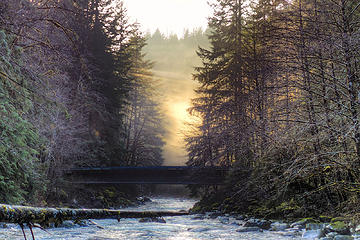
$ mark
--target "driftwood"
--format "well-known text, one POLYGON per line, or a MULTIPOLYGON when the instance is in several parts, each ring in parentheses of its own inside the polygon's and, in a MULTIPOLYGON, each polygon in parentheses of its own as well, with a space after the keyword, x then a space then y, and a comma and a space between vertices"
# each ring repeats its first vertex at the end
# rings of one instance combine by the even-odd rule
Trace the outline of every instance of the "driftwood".
POLYGON ((81 209, 59 208, 44 208, 10 205, 0 204, 0 222, 15 223, 22 225, 25 224, 32 224, 36 223, 46 227, 49 223, 60 224, 66 220, 96 219, 116 219, 120 220, 122 218, 151 218, 167 216, 174 216, 189 215, 188 212, 160 211, 124 211, 120 210, 98 209, 81 209))

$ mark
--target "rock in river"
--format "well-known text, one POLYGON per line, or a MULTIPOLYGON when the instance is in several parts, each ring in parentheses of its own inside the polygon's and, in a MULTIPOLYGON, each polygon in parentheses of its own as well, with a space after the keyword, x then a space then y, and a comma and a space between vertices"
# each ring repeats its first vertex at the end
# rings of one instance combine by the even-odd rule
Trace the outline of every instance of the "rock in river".
POLYGON ((165 219, 158 217, 151 217, 153 218, 148 217, 146 218, 142 218, 138 221, 141 223, 151 222, 166 223, 165 219))
POLYGON ((289 224, 280 222, 275 222, 271 224, 270 229, 272 231, 283 231, 288 228, 289 228, 289 224))
POLYGON ((320 229, 316 229, 318 230, 308 230, 303 233, 302 238, 309 239, 316 239, 321 237, 322 235, 322 230, 320 229))
POLYGON ((243 227, 241 228, 236 230, 236 232, 255 232, 259 231, 262 232, 263 230, 258 227, 243 227))
POLYGON ((249 219, 249 220, 245 222, 244 227, 256 227, 266 230, 270 229, 271 223, 270 221, 259 219, 249 219))

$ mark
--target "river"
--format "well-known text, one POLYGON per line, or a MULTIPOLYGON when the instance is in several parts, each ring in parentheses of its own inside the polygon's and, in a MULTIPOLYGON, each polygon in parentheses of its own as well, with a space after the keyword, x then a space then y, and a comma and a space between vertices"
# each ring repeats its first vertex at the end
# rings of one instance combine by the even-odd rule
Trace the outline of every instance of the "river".
MULTIPOLYGON (((301 239, 300 234, 295 235, 286 231, 271 231, 237 232, 236 230, 240 229, 242 221, 229 216, 221 216, 213 218, 196 215, 187 216, 165 217, 166 223, 148 222, 140 224, 139 219, 121 219, 119 223, 117 220, 94 220, 98 226, 94 225, 86 226, 85 227, 75 226, 67 228, 63 227, 59 228, 50 228, 45 232, 38 228, 34 229, 34 234, 37 240, 52 240, 56 239, 73 240, 113 240, 117 239, 134 240, 192 240, 219 239, 223 240, 248 239, 270 240, 271 239, 301 239), (103 229, 99 228, 100 225, 103 229)), ((154 198, 152 202, 147 203, 142 206, 134 208, 128 208, 128 210, 170 210, 174 211, 187 210, 193 206, 196 201, 191 199, 169 198, 154 198)), ((24 240, 21 230, 18 226, 10 224, 7 228, 0 229, 0 240, 24 240)), ((32 239, 29 230, 26 230, 29 239, 32 239)))

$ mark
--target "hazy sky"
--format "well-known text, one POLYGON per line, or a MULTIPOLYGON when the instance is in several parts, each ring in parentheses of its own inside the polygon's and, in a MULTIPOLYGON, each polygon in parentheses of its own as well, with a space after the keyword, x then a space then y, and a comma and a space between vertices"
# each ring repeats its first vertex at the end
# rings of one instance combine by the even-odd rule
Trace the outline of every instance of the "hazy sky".
MULTIPOLYGON (((189 62, 189 70, 186 74, 179 69, 163 69, 163 72, 154 71, 155 77, 160 79, 163 86, 160 90, 165 100, 163 101, 162 106, 168 124, 166 128, 165 144, 163 154, 165 161, 164 165, 184 165, 187 160, 187 153, 185 149, 185 145, 183 132, 186 131, 186 127, 185 122, 191 121, 187 111, 191 104, 191 100, 194 96, 194 89, 196 84, 192 77, 191 73, 193 72, 192 67, 199 63, 189 62)), ((216 0, 123 0, 128 11, 128 15, 132 21, 137 21, 140 25, 143 32, 150 31, 152 34, 158 28, 163 34, 168 35, 174 33, 181 37, 185 28, 190 30, 201 27, 204 31, 207 26, 207 19, 212 13, 211 7, 207 3, 208 1, 213 2, 216 0)), ((162 59, 150 59, 156 62, 162 59)), ((179 57, 186 57, 180 54, 179 57)))
MULTIPOLYGON (((200 27, 205 29, 207 25, 207 19, 211 14, 211 9, 207 3, 209 0, 123 0, 128 11, 128 15, 134 20, 140 23, 144 32, 149 31, 153 33, 158 27, 162 33, 167 34, 174 33, 181 37, 184 29, 192 29, 200 27)), ((213 2, 214 0, 209 1, 213 2)))

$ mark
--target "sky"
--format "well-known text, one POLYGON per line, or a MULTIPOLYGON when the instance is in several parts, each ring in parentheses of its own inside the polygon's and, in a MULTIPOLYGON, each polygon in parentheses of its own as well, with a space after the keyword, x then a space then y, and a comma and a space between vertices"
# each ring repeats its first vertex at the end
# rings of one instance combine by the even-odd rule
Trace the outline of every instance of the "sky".
POLYGON ((206 29, 207 23, 207 19, 211 14, 211 7, 207 4, 208 0, 123 0, 128 11, 128 14, 132 20, 136 21, 141 24, 141 31, 154 33, 157 28, 166 35, 177 34, 180 38, 183 34, 184 29, 192 29, 202 27, 200 28, 206 29))

